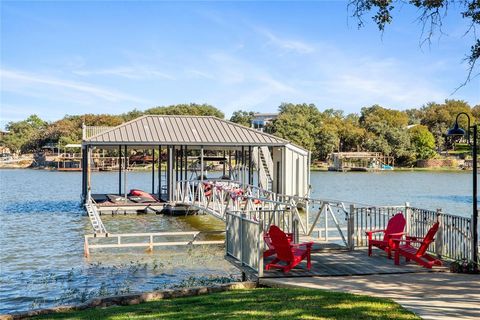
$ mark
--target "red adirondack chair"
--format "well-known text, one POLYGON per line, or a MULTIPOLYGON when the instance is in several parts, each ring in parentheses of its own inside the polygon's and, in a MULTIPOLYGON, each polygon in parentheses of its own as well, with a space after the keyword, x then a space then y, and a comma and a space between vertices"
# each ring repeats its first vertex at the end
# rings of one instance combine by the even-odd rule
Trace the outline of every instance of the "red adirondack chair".
POLYGON ((391 258, 391 251, 395 249, 395 243, 392 241, 395 239, 399 239, 403 236, 406 223, 406 221, 402 213, 398 213, 388 220, 387 228, 383 230, 377 230, 367 231, 366 234, 368 237, 368 255, 371 256, 372 254, 372 246, 378 247, 379 249, 383 250, 388 253, 388 258, 391 258), (382 240, 374 239, 373 236, 374 233, 378 233, 383 232, 384 236, 382 240))
POLYGON ((272 268, 277 268, 282 269, 284 273, 288 272, 306 258, 307 260, 307 269, 311 270, 311 248, 314 242, 310 242, 298 244, 291 244, 288 239, 286 234, 276 226, 272 225, 269 230, 269 234, 273 245, 274 246, 276 255, 273 261, 266 265, 266 270, 270 270, 272 268), (279 264, 279 262, 283 262, 287 264, 279 264))
MULTIPOLYGON (((276 253, 276 251, 269 233, 268 231, 267 233, 265 233, 263 237, 266 244, 268 248, 263 254, 264 258, 271 256, 276 253)), ((293 233, 285 233, 289 242, 290 243, 292 243, 293 239, 293 233)))
POLYGON ((400 265, 400 255, 404 256, 407 262, 410 260, 412 260, 424 267, 430 269, 434 266, 441 266, 442 262, 427 253, 426 252, 430 244, 434 241, 434 237, 439 227, 439 222, 436 222, 429 230, 424 238, 407 236, 405 240, 400 239, 396 239, 392 240, 396 243, 395 256, 394 261, 396 265, 400 265), (417 243, 421 245, 418 248, 411 245, 411 243, 417 243), (403 242, 406 244, 399 244, 403 242))

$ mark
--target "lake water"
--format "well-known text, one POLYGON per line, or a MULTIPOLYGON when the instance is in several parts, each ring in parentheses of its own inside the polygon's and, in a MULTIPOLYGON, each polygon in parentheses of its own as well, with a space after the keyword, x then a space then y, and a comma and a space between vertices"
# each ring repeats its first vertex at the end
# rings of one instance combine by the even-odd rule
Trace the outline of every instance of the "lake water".
MULTIPOLYGON (((52 172, 36 170, 0 170, 0 313, 83 301, 97 295, 113 294, 228 281, 239 277, 238 271, 223 260, 223 247, 204 247, 184 248, 180 250, 159 249, 149 254, 140 249, 103 252, 95 250, 89 259, 83 258, 83 235, 92 232, 89 221, 80 205, 81 173, 52 172)), ((342 200, 377 205, 399 205, 409 202, 414 206, 429 209, 441 208, 448 213, 470 216, 471 208, 471 173, 419 172, 342 173, 326 172, 313 172, 311 181, 312 187, 312 197, 342 200)), ((208 216, 172 217, 153 215, 103 217, 104 224, 110 232, 136 232, 176 230, 219 230, 224 228, 222 223, 208 216)), ((118 176, 114 173, 95 173, 92 179, 94 193, 114 191, 118 176)), ((128 174, 128 188, 151 189, 150 172, 133 172, 128 174)))

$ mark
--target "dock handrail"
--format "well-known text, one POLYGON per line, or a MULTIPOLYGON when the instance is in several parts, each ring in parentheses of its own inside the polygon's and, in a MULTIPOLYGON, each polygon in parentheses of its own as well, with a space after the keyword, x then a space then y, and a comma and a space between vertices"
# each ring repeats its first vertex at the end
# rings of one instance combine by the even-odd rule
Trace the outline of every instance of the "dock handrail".
POLYGON ((85 206, 86 210, 90 220, 92 226, 94 230, 95 234, 106 234, 108 233, 99 215, 95 201, 91 196, 89 193, 85 206))
POLYGON ((193 245, 209 245, 213 244, 218 245, 223 245, 225 241, 223 240, 199 240, 198 238, 200 234, 220 234, 226 232, 223 230, 219 231, 210 231, 206 232, 202 231, 161 232, 143 233, 100 234, 87 234, 84 238, 84 253, 86 257, 89 257, 91 249, 110 248, 135 248, 142 247, 146 248, 151 252, 156 247, 180 246, 193 245), (176 241, 156 241, 154 240, 159 237, 182 237, 184 238, 176 241), (140 238, 144 241, 128 242, 122 241, 123 238, 140 238), (91 244, 90 240, 94 239, 98 242, 108 242, 91 244), (186 235, 189 239, 185 239, 186 235))
POLYGON ((293 214, 297 217, 303 232, 308 232, 300 217, 297 207, 290 202, 284 202, 275 200, 274 193, 263 189, 236 181, 217 179, 219 180, 186 180, 178 181, 176 187, 176 202, 186 204, 204 211, 222 220, 226 220, 226 212, 242 210, 244 211, 255 210, 291 210, 293 214))

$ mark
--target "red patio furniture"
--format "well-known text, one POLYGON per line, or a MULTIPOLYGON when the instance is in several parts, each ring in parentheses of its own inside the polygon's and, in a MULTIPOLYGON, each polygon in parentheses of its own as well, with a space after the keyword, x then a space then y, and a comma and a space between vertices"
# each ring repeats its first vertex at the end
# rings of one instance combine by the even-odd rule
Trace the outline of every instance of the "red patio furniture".
POLYGON ((307 259, 307 269, 311 270, 311 249, 314 242, 310 242, 298 244, 291 244, 288 239, 286 234, 276 226, 272 225, 269 230, 271 241, 275 249, 276 256, 270 263, 266 265, 266 270, 270 270, 272 268, 280 268, 285 274, 305 259, 307 259), (279 264, 279 262, 283 262, 286 264, 279 264))
MULTIPOLYGON (((263 254, 264 258, 271 256, 276 253, 275 248, 272 242, 269 232, 266 232, 263 237, 266 244, 268 248, 263 254)), ((293 240, 293 233, 285 233, 289 242, 291 244, 293 240)))
POLYGON ((395 256, 394 261, 396 265, 400 265, 400 255, 405 257, 407 262, 411 259, 423 267, 431 269, 433 265, 437 266, 441 266, 442 262, 427 253, 426 252, 430 244, 434 241, 434 237, 439 227, 439 222, 436 222, 429 230, 424 238, 419 237, 407 236, 405 240, 400 239, 396 239, 392 240, 396 243, 395 256), (411 245, 413 243, 419 244, 418 248, 411 245), (400 244, 401 242, 405 242, 405 244, 400 244))
POLYGON ((388 220, 387 228, 382 230, 376 230, 366 231, 366 235, 368 236, 368 255, 371 256, 372 254, 372 246, 378 247, 378 248, 387 252, 388 258, 391 258, 391 251, 395 249, 395 243, 392 241, 395 239, 401 239, 404 233, 404 229, 406 224, 406 221, 402 213, 398 213, 388 220), (382 240, 373 238, 372 234, 382 232, 384 236, 382 240))

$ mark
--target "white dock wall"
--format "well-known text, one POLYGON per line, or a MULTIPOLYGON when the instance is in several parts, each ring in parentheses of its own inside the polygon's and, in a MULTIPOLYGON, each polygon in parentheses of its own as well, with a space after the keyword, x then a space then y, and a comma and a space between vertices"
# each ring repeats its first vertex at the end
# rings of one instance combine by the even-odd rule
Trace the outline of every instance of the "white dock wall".
POLYGON ((310 167, 309 152, 293 145, 290 144, 280 148, 273 148, 274 177, 273 186, 273 191, 282 194, 299 196, 303 197, 307 195, 308 191, 310 167))

